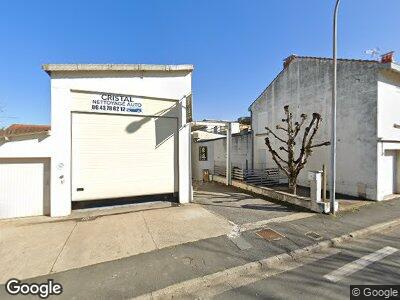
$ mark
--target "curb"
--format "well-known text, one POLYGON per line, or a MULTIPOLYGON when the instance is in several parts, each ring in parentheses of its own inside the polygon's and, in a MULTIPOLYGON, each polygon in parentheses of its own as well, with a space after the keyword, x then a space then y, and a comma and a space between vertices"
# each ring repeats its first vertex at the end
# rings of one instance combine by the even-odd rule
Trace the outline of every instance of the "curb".
POLYGON ((196 278, 177 283, 155 291, 131 298, 134 299, 169 299, 190 294, 190 292, 208 288, 218 282, 220 285, 225 279, 234 274, 246 273, 263 269, 271 268, 279 264, 295 261, 300 258, 315 252, 340 245, 340 244, 363 236, 392 228, 392 227, 400 225, 400 218, 394 220, 377 224, 345 234, 341 236, 327 240, 321 241, 310 246, 274 256, 235 267, 211 274, 196 278))

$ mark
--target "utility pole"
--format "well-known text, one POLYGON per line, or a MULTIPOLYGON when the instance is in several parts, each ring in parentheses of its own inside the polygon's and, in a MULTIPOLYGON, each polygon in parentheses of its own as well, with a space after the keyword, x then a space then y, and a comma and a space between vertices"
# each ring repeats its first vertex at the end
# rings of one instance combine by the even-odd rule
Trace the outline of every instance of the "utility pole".
POLYGON ((227 124, 226 141, 226 185, 232 185, 232 181, 231 162, 231 134, 232 136, 231 123, 227 121, 226 126, 227 124))
POLYGON ((336 0, 334 11, 333 22, 333 74, 332 95, 331 130, 331 160, 330 193, 330 210, 331 214, 335 214, 335 206, 336 198, 335 200, 336 182, 336 109, 337 87, 337 19, 338 11, 340 0, 336 0))

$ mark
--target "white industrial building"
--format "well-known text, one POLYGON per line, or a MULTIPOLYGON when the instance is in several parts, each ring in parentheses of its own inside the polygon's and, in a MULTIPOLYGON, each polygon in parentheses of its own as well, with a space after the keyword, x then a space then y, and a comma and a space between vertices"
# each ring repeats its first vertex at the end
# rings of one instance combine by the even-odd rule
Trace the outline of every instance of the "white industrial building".
POLYGON ((209 120, 205 119, 201 121, 192 121, 192 137, 194 141, 208 140, 216 138, 220 138, 226 136, 227 132, 227 123, 229 122, 231 129, 231 134, 235 134, 240 132, 240 126, 239 122, 226 121, 220 120, 209 120))
POLYGON ((226 135, 227 131, 227 124, 229 123, 231 128, 231 132, 232 134, 239 133, 240 131, 240 124, 239 122, 223 120, 213 120, 205 119, 201 121, 193 121, 191 126, 199 128, 198 130, 201 130, 206 132, 224 135, 226 135))
POLYGON ((52 64, 42 66, 51 78, 51 131, 26 134, 18 136, 4 134, 0 146, 0 218, 5 218, 47 214, 53 216, 64 216, 71 213, 71 204, 75 201, 88 201, 102 199, 116 199, 155 195, 170 195, 178 198, 180 203, 188 203, 192 200, 191 171, 191 146, 190 125, 187 112, 191 106, 191 83, 193 66, 189 65, 133 65, 52 64))
MULTIPOLYGON (((337 193, 364 197, 375 200, 381 200, 392 194, 400 193, 400 130, 398 125, 400 121, 400 66, 391 60, 382 62, 362 60, 340 59, 338 63, 337 129, 337 193)), ((252 117, 253 143, 253 157, 252 168, 258 169, 275 166, 265 144, 266 131, 265 127, 274 128, 284 116, 283 106, 288 105, 295 121, 300 120, 300 115, 304 113, 310 116, 314 112, 320 113, 323 121, 315 139, 316 143, 330 140, 332 60, 327 58, 294 56, 285 59, 284 68, 253 103, 249 107, 252 117)), ((321 170, 323 164, 327 166, 329 175, 330 147, 316 148, 297 180, 300 185, 308 186, 307 170, 321 170)), ((275 149, 279 150, 279 142, 273 140, 275 149)))

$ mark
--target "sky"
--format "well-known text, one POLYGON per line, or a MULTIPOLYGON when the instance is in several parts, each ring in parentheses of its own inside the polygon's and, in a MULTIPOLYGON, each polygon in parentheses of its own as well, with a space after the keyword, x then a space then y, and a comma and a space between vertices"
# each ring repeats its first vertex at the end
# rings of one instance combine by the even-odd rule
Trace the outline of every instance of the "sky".
MULTIPOLYGON (((195 68, 193 76, 194 119, 201 120, 205 118, 232 120, 249 115, 248 107, 282 68, 282 60, 291 54, 311 56, 332 56, 332 13, 335 0, 168 0, 116 0, 110 1, 94 0, 44 1, 0 0, 0 127, 15 123, 50 124, 50 84, 48 75, 40 69, 43 63, 110 63, 193 64, 195 68)), ((338 29, 338 53, 339 57, 370 59, 365 50, 379 47, 382 53, 392 50, 396 51, 400 62, 400 0, 341 0, 338 29)))

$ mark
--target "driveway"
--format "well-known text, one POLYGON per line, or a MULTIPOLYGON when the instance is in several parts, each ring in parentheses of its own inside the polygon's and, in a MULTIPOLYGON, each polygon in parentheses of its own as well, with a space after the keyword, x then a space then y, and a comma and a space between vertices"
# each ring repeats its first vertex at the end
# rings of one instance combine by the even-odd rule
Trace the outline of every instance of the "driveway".
POLYGON ((228 186, 213 182, 194 182, 194 202, 201 205, 208 210, 227 219, 233 223, 239 225, 241 225, 280 218, 287 218, 291 215, 299 212, 300 210, 279 204, 260 198, 249 195, 234 187, 228 186))
POLYGON ((62 218, 36 217, 0 221, 0 264, 2 271, 0 275, 0 284, 11 278, 25 279, 60 272, 124 258, 173 246, 230 234, 239 228, 245 230, 261 226, 265 223, 295 220, 297 218, 304 218, 306 213, 299 213, 292 209, 241 192, 235 188, 213 183, 195 185, 194 204, 172 206, 159 201, 157 205, 141 204, 101 209, 74 211, 70 216, 62 218))
POLYGON ((232 230, 232 225, 225 219, 210 212, 201 206, 194 204, 154 209, 140 210, 140 205, 134 208, 140 211, 121 212, 121 208, 115 208, 116 214, 112 213, 114 209, 109 209, 106 215, 103 210, 93 210, 75 213, 70 218, 52 218, 46 217, 28 218, 0 221, 0 264, 1 268, 0 283, 4 283, 11 278, 25 279, 37 276, 44 275, 118 259, 163 248, 227 234, 232 230))

